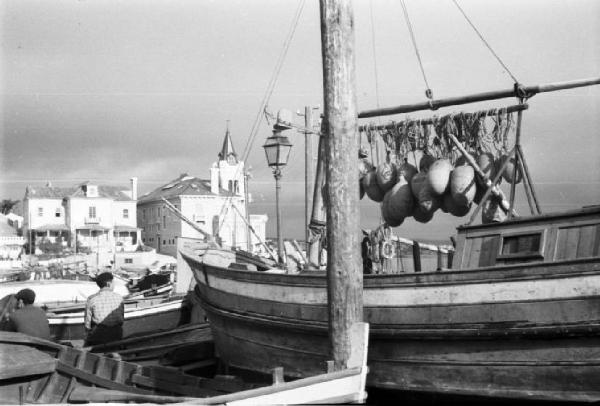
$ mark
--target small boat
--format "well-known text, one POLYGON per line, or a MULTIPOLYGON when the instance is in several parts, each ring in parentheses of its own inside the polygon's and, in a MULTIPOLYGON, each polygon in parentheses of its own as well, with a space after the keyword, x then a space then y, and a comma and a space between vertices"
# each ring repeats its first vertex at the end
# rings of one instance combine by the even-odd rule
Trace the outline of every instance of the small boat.
MULTIPOLYGON (((123 334, 124 338, 136 335, 168 330, 190 323, 190 307, 184 295, 160 296, 154 297, 125 299, 125 320, 123 326, 123 334)), ((52 336, 57 341, 72 340, 83 340, 85 335, 84 324, 84 316, 85 302, 72 305, 66 305, 46 308, 52 336)))
MULTIPOLYGON (((289 382, 282 382, 282 369, 274 371, 274 385, 259 388, 228 376, 205 378, 188 375, 174 368, 160 367, 144 367, 115 358, 111 358, 17 333, 0 333, 0 398, 4 404, 45 403, 80 403, 125 402, 206 404, 236 404, 342 403, 363 401, 366 396, 364 386, 367 369, 365 365, 366 353, 359 351, 355 360, 358 364, 344 370, 322 374, 306 379, 289 382)), ((367 334, 368 326, 364 325, 363 333, 367 334)), ((366 352, 366 345, 361 349, 366 352)))
POLYGON ((91 352, 108 354, 118 353, 123 360, 143 365, 155 365, 174 366, 181 370, 185 371, 208 367, 217 364, 210 326, 206 323, 192 323, 164 331, 134 336, 105 344, 97 345, 87 348, 91 352))
MULTIPOLYGON (((6 297, 24 288, 33 289, 36 293, 36 299, 35 304, 42 307, 46 310, 50 326, 51 336, 55 341, 76 341, 85 339, 84 318, 85 305, 87 297, 98 292, 98 287, 95 282, 71 280, 42 280, 38 281, 12 282, 0 285, 0 297, 6 297)), ((136 335, 152 333, 175 328, 186 324, 190 322, 191 307, 185 295, 181 294, 172 294, 172 285, 168 284, 164 286, 158 286, 124 297, 125 312, 124 333, 124 338, 136 335)), ((3 314, 13 310, 3 305, 14 306, 14 302, 4 301, 0 303, 3 314)), ((127 290, 121 292, 126 295, 127 290)))

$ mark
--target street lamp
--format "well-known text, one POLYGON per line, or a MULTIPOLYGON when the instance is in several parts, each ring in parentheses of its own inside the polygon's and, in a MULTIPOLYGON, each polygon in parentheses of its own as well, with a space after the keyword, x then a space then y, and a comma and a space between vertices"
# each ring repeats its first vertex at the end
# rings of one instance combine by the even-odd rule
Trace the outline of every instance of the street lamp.
POLYGON ((292 145, 287 137, 281 135, 282 129, 277 126, 274 126, 272 137, 268 137, 263 147, 267 158, 268 166, 272 168, 274 177, 276 181, 276 209, 278 250, 279 262, 281 265, 285 265, 285 257, 283 253, 283 239, 281 233, 281 217, 279 200, 280 202, 280 180, 282 175, 281 170, 287 163, 289 155, 292 145))

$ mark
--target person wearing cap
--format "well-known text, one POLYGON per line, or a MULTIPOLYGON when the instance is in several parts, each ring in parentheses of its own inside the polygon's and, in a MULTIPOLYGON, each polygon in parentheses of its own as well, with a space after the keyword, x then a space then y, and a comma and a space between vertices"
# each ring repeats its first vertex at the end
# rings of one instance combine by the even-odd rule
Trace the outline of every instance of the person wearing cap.
POLYGON ((49 340, 50 334, 49 323, 45 311, 38 307, 33 305, 36 296, 34 291, 30 289, 23 289, 14 296, 17 300, 17 309, 9 315, 9 330, 49 340))
POLYGON ((96 345, 118 340, 122 339, 123 333, 122 327, 124 320, 124 306, 122 297, 113 291, 113 275, 109 272, 105 272, 98 275, 95 280, 101 291, 87 298, 84 320, 84 325, 86 332, 86 340, 85 345, 96 345))

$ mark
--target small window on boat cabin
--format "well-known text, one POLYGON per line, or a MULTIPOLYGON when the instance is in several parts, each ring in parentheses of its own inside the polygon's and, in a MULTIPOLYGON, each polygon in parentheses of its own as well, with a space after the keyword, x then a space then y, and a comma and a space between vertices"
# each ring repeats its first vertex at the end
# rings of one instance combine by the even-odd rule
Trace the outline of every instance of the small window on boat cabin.
POLYGON ((543 258, 542 247, 543 249, 543 231, 534 232, 510 235, 503 235, 502 240, 501 249, 497 259, 539 259, 543 258))

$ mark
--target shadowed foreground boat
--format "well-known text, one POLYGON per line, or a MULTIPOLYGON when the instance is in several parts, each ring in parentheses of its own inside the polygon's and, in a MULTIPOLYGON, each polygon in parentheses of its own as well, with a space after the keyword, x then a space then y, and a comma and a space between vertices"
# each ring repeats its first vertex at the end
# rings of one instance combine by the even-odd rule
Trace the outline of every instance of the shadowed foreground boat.
MULTIPOLYGON (((518 218, 501 223, 460 227, 453 268, 412 273, 364 275, 364 319, 371 325, 368 386, 405 391, 527 399, 574 401, 599 401, 600 394, 600 205, 569 212, 518 218)), ((328 354, 327 329, 327 293, 325 272, 314 271, 286 274, 253 264, 242 264, 243 257, 234 252, 188 246, 180 252, 193 271, 197 282, 196 292, 209 318, 217 351, 231 366, 265 372, 276 365, 283 366, 289 376, 300 377, 313 374, 328 354)))
MULTIPOLYGON (((364 388, 366 377, 366 343, 360 348, 354 364, 350 368, 291 382, 283 382, 281 368, 274 375, 277 379, 273 386, 256 387, 228 377, 203 378, 185 374, 175 368, 159 367, 147 367, 95 354, 17 333, 0 333, 0 398, 4 404, 43 403, 128 402, 207 404, 256 404, 357 402, 366 399, 364 388)), ((363 324, 362 339, 368 335, 368 326, 363 324)))

